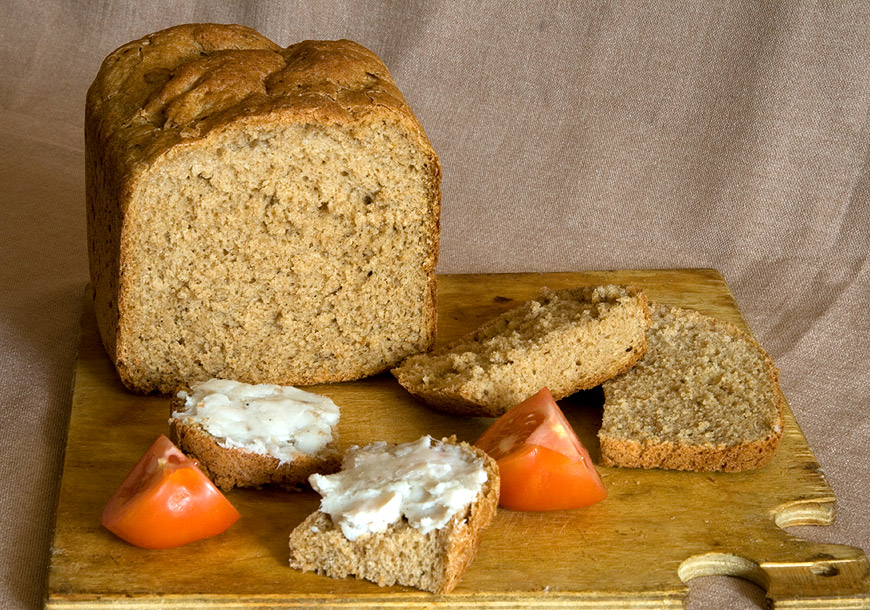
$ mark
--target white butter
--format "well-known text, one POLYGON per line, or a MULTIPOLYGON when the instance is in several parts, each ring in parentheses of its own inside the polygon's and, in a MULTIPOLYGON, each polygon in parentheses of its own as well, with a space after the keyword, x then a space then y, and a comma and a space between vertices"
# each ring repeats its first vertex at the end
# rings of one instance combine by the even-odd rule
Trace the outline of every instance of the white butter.
POLYGON ((345 455, 342 472, 330 475, 310 475, 309 482, 322 496, 320 510, 329 515, 340 528, 347 539, 352 541, 365 534, 382 532, 404 517, 411 526, 424 533, 441 528, 456 514, 474 502, 487 478, 484 459, 456 445, 434 440, 427 435, 416 441, 391 447, 382 441, 363 447, 352 447, 345 455))
POLYGON ((189 393, 181 391, 177 396, 185 400, 184 409, 172 413, 172 417, 190 424, 196 424, 218 439, 221 447, 243 449, 259 454, 272 456, 283 462, 293 461, 302 454, 313 455, 324 449, 333 440, 332 429, 339 421, 339 409, 330 398, 287 386, 264 384, 253 385, 230 380, 212 379, 192 387, 189 393))

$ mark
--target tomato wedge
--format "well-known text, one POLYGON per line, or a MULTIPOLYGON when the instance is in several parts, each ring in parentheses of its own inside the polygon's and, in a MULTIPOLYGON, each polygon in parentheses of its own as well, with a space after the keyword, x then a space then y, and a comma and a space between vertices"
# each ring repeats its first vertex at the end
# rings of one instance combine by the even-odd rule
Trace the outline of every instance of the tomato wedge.
POLYGON ((543 388, 536 394, 511 409, 493 423, 475 444, 495 459, 499 465, 501 482, 500 503, 505 508, 521 511, 545 511, 577 508, 591 505, 604 499, 607 493, 589 455, 547 388, 543 388))
POLYGON ((184 455, 165 435, 161 435, 152 445, 132 469, 105 507, 101 521, 104 527, 131 544, 149 549, 162 549, 175 547, 222 533, 238 520, 240 514, 197 466, 197 462, 184 455))

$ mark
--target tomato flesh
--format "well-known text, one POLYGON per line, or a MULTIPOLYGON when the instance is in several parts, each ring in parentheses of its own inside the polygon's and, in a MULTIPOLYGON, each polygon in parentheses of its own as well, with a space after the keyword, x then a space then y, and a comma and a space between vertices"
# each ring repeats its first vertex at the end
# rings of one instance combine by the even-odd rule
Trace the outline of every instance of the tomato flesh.
POLYGON ((584 507, 603 500, 607 493, 589 455, 546 387, 538 393, 514 407, 493 423, 475 444, 494 458, 499 466, 501 482, 500 503, 505 508, 522 511, 538 511, 559 510, 584 507))
POLYGON ((172 548, 222 533, 238 520, 240 514, 197 466, 197 462, 184 455, 165 435, 161 435, 132 469, 105 507, 101 520, 103 526, 127 542, 144 548, 157 549, 172 548))

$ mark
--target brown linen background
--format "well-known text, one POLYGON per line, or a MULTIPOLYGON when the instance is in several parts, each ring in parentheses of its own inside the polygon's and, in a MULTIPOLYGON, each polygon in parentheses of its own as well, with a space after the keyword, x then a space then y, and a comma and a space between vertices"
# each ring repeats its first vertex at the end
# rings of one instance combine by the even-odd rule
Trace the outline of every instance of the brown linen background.
MULTIPOLYGON (((722 2, 459 3, 443 2, 64 2, 60 0, 5 0, 0 7, 0 200, 2 206, 0 340, 2 444, 0 448, 0 608, 37 608, 41 604, 70 398, 82 293, 87 280, 82 125, 84 94, 103 57, 119 45, 158 29, 190 21, 238 22, 254 27, 283 45, 307 38, 352 38, 382 56, 427 131, 444 164, 441 273, 580 270, 618 268, 713 267, 723 272, 756 335, 781 369, 782 387, 840 501, 836 525, 793 529, 800 536, 870 548, 870 421, 868 417, 870 328, 865 311, 870 291, 870 3, 722 2)), ((758 608, 765 602, 762 590, 738 579, 711 577, 692 582, 689 607, 758 608)))

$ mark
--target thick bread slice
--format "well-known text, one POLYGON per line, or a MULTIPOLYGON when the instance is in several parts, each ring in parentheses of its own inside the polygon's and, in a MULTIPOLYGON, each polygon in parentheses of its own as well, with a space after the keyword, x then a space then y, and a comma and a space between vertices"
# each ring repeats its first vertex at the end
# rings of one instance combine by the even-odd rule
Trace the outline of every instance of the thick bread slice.
MULTIPOLYGON (((197 424, 188 422, 172 417, 170 421, 170 439, 187 455, 197 460, 201 469, 221 490, 228 491, 234 487, 259 488, 265 485, 273 485, 290 490, 296 490, 308 486, 308 477, 313 473, 328 474, 340 470, 342 456, 339 445, 337 426, 332 428, 332 441, 321 451, 313 455, 300 454, 291 461, 282 461, 275 457, 235 447, 227 447, 223 439, 214 436, 197 424)), ((177 397, 171 401, 171 414, 184 409, 184 400, 177 397)))
POLYGON ((770 358, 755 339, 729 323, 703 315, 696 311, 656 304, 651 307, 653 321, 649 331, 649 348, 645 357, 630 371, 603 384, 605 399, 602 427, 599 434, 603 464, 610 466, 675 469, 699 471, 739 471, 762 466, 771 460, 782 437, 784 402, 778 383, 778 372, 770 358))
POLYGON ((85 123, 86 190, 90 271, 98 325, 103 342, 124 384, 134 391, 168 393, 181 385, 216 377, 259 383, 299 385, 350 380, 384 371, 432 345, 435 334, 435 270, 438 252, 441 167, 428 139, 380 58, 352 41, 305 41, 284 48, 245 26, 191 23, 170 28, 122 46, 106 58, 87 96, 85 123))
POLYGON ((629 287, 609 285, 597 287, 584 287, 555 291, 545 290, 539 298, 525 303, 488 322, 475 331, 433 352, 411 356, 392 372, 402 386, 428 404, 443 410, 470 415, 497 417, 544 387, 548 388, 557 400, 582 389, 591 388, 630 368, 646 352, 646 330, 650 322, 645 293, 629 287))
POLYGON ((494 460, 480 450, 464 443, 459 443, 485 459, 488 478, 476 500, 464 513, 455 515, 443 528, 423 534, 403 520, 389 527, 385 532, 360 536, 353 542, 348 540, 327 514, 317 511, 308 516, 290 535, 290 566, 305 571, 311 571, 335 578, 354 577, 371 581, 381 586, 406 585, 439 594, 447 593, 454 589, 476 554, 483 532, 495 515, 498 503, 500 484, 498 468, 494 460))

